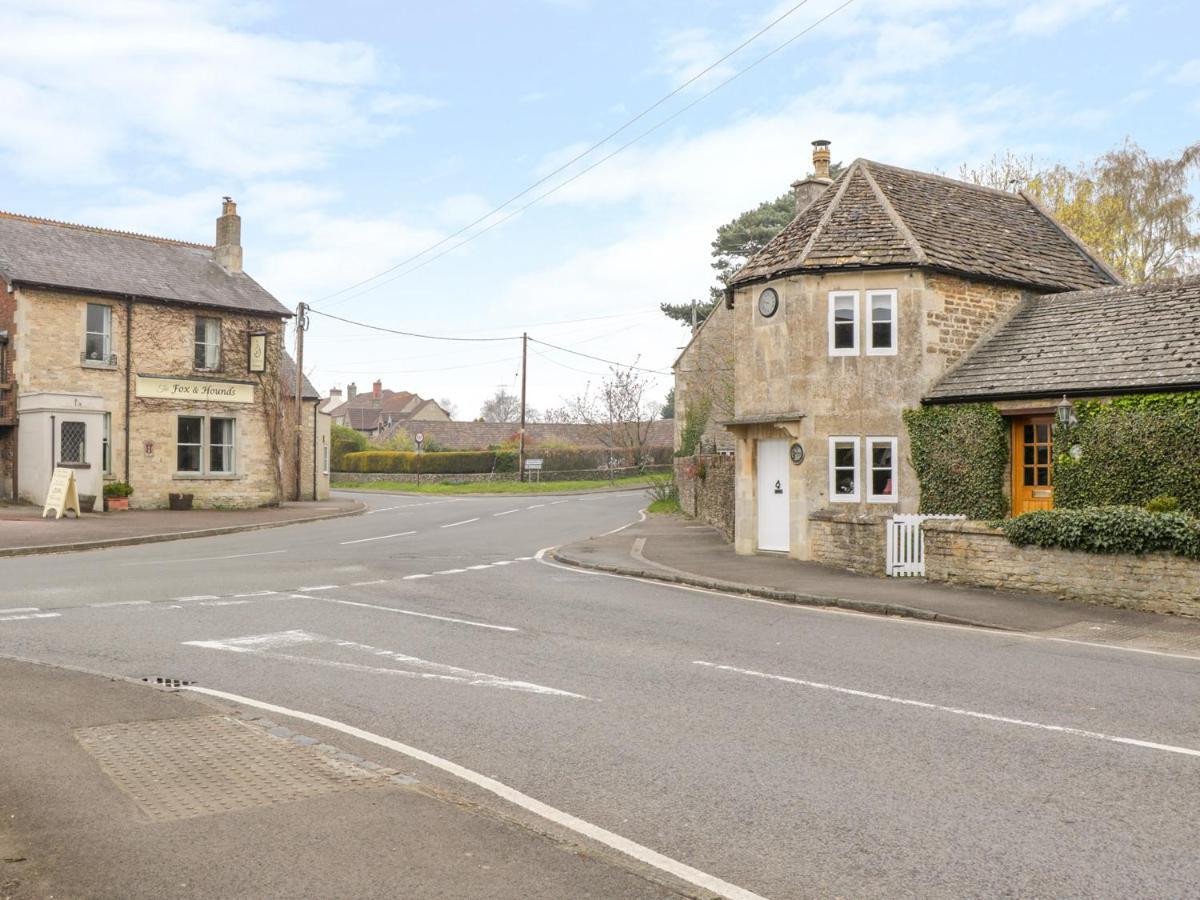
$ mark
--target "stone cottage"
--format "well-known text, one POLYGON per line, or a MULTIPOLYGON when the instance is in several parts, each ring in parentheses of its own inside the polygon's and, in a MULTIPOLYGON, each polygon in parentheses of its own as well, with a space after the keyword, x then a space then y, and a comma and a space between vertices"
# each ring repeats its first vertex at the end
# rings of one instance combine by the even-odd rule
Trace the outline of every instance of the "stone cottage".
POLYGON ((284 325, 290 311, 243 271, 239 215, 228 197, 217 220, 215 245, 206 245, 4 213, 0 221, 0 496, 42 503, 54 468, 74 468, 80 494, 99 495, 109 481, 127 481, 134 487, 133 507, 166 507, 169 493, 191 494, 197 506, 254 507, 296 496, 314 496, 322 429, 316 409, 320 399, 308 384, 301 435, 310 434, 308 477, 287 477, 285 456, 295 443, 297 424, 286 400, 296 390, 294 374, 285 372, 284 325))
MULTIPOLYGON (((921 404, 955 365, 1018 311, 1049 295, 1120 285, 1117 275, 1031 198, 859 158, 818 194, 800 210, 796 218, 731 280, 725 300, 734 351, 734 412, 724 426, 736 437, 736 508, 734 538, 738 553, 777 552, 801 559, 838 559, 844 554, 830 532, 843 523, 917 511, 920 496, 902 413, 921 404)), ((813 156, 818 184, 828 178, 829 146, 820 141, 813 156)), ((1045 409, 1013 409, 1013 415, 1036 426, 1045 409)))

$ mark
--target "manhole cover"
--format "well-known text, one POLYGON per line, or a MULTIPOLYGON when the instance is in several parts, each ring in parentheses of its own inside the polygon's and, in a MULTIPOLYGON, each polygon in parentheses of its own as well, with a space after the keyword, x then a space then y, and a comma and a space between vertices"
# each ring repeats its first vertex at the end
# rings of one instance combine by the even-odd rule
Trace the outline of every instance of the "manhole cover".
POLYGON ((276 805, 345 790, 387 786, 392 783, 381 774, 267 733, 262 729, 227 716, 208 716, 119 724, 77 729, 74 735, 111 778, 154 821, 171 821, 242 809, 276 805))

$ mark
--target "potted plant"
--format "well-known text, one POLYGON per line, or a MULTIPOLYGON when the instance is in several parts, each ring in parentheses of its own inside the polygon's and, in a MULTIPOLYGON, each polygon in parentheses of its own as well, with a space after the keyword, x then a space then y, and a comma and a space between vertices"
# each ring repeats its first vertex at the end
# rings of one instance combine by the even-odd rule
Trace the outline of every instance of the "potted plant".
POLYGON ((119 481, 106 483, 103 489, 105 511, 129 510, 129 498, 133 491, 133 487, 128 483, 119 481))
POLYGON ((169 510, 181 511, 192 510, 194 495, 190 493, 178 493, 172 492, 168 494, 169 510))

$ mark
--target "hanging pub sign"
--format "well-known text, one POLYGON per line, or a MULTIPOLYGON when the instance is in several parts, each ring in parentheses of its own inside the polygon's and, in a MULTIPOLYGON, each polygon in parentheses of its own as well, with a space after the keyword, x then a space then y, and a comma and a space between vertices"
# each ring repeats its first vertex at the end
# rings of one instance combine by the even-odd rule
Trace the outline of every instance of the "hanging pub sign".
POLYGON ((799 442, 792 443, 789 451, 791 462, 795 465, 799 465, 803 463, 805 458, 805 452, 802 446, 799 442))
POLYGON ((250 373, 265 373, 267 365, 267 333, 251 333, 249 337, 248 360, 248 368, 250 373))

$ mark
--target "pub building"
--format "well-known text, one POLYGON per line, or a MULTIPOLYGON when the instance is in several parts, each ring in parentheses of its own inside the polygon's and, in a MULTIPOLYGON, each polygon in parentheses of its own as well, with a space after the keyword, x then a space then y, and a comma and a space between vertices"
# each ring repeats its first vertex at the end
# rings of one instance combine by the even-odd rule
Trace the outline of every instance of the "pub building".
POLYGON ((285 499, 319 499, 328 495, 329 416, 318 412, 319 394, 296 370, 283 345, 285 325, 291 313, 243 270, 239 218, 234 201, 225 197, 213 246, 4 213, 0 220, 0 499, 43 503, 55 468, 69 468, 74 472, 80 495, 100 496, 107 482, 129 482, 132 508, 166 508, 171 494, 190 495, 194 507, 246 508, 276 504, 285 499), (296 428, 295 390, 303 391, 301 421, 296 428))

